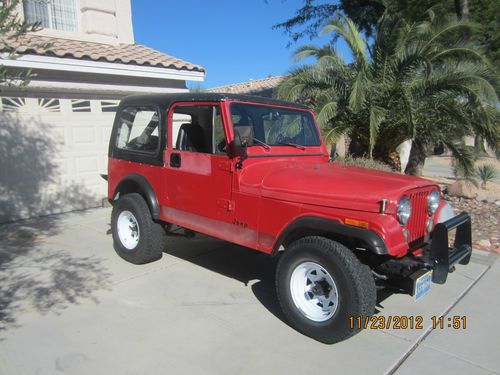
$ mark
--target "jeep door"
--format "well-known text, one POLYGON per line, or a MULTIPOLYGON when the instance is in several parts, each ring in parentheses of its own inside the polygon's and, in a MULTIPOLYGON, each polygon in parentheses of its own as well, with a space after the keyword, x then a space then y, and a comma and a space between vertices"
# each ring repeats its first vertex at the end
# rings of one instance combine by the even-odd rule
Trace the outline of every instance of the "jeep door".
POLYGON ((212 102, 196 103, 175 103, 170 109, 168 115, 168 131, 167 140, 168 146, 165 152, 165 165, 164 172, 167 200, 167 204, 162 210, 162 216, 168 221, 203 233, 218 236, 219 231, 228 229, 233 217, 233 205, 231 199, 232 173, 231 161, 226 152, 226 143, 223 117, 220 105, 212 102))

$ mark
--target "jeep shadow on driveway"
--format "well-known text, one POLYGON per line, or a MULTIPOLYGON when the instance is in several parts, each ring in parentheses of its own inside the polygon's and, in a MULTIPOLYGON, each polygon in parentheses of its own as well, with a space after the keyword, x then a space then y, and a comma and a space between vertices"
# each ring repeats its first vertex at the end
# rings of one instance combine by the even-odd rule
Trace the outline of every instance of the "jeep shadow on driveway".
POLYGON ((110 141, 108 167, 108 197, 113 207, 111 223, 115 251, 124 259, 137 265, 160 259, 166 244, 166 233, 181 226, 187 234, 198 232, 248 248, 279 257, 276 273, 276 292, 282 311, 291 325, 299 331, 324 343, 339 342, 357 333, 360 327, 350 327, 349 321, 358 318, 362 321, 373 314, 376 301, 376 278, 404 289, 417 298, 424 297, 433 282, 443 284, 457 263, 468 264, 471 253, 470 217, 466 212, 454 217, 450 205, 441 200, 439 186, 427 180, 397 174, 344 166, 330 160, 312 112, 306 106, 275 100, 240 95, 199 93, 195 94, 166 94, 133 96, 122 99, 117 112, 110 141), (456 228, 455 243, 449 248, 448 232, 456 228))

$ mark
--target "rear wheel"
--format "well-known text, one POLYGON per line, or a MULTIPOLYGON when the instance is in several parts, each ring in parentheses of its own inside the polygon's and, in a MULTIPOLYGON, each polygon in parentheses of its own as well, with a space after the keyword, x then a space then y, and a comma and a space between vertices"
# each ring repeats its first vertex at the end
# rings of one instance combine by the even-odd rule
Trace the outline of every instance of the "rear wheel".
POLYGON ((303 238, 291 244, 282 256, 277 268, 276 281, 277 292, 280 304, 284 313, 293 327, 304 334, 324 343, 332 344, 346 339, 360 330, 353 324, 359 316, 362 321, 373 313, 376 301, 376 287, 369 267, 362 264, 350 250, 341 244, 325 238, 316 236, 303 238))
POLYGON ((111 218, 112 233, 114 244, 114 248, 118 255, 129 262, 136 264, 145 264, 160 259, 166 243, 166 234, 161 224, 154 221, 151 216, 148 206, 140 194, 135 193, 122 196, 114 205, 111 218))

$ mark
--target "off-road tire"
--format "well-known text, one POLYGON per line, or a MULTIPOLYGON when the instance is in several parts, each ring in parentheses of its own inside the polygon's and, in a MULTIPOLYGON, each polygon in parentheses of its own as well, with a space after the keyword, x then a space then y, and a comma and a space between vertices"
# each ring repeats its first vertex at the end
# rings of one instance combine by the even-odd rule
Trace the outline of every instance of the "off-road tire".
POLYGON ((120 257, 129 262, 135 264, 143 264, 152 262, 161 258, 166 244, 166 234, 163 227, 160 223, 153 221, 149 208, 147 204, 141 195, 136 193, 131 193, 120 197, 113 207, 111 218, 111 227, 115 251, 120 257), (118 234, 117 222, 120 214, 125 211, 131 212, 138 224, 139 230, 139 239, 136 247, 131 250, 126 248, 122 243, 118 234))
POLYGON ((330 344, 342 341, 354 335, 360 331, 355 320, 360 317, 362 322, 373 314, 376 302, 376 287, 370 268, 359 261, 352 251, 343 245, 327 238, 316 236, 310 236, 295 241, 285 250, 279 261, 276 273, 276 286, 278 299, 282 309, 290 324, 300 332, 323 343, 330 344), (325 321, 318 322, 310 319, 304 315, 294 302, 290 284, 293 271, 304 262, 313 262, 324 268, 331 276, 336 286, 338 293, 338 305, 332 316, 325 321))

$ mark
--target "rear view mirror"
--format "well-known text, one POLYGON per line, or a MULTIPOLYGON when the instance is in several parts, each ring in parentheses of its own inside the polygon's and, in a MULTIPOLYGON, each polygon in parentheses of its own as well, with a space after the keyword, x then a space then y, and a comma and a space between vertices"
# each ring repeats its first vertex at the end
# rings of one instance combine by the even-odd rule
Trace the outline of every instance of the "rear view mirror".
POLYGON ((237 148, 253 146, 253 127, 251 126, 237 126, 235 127, 234 128, 234 146, 237 148))

